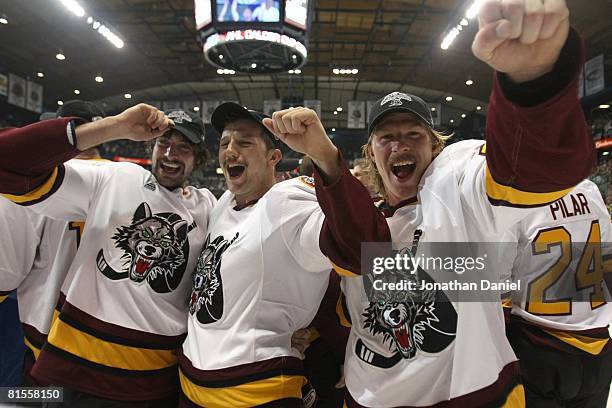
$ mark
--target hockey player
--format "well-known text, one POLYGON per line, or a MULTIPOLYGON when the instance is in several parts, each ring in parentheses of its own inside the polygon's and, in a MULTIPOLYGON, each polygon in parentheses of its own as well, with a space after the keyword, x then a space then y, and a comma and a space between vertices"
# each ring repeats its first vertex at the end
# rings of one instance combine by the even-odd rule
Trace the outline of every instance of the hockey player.
MULTIPOLYGON (((46 339, 58 297, 69 267, 75 255, 82 230, 83 220, 67 222, 38 215, 4 198, 0 198, 1 236, 11 237, 0 249, 0 291, 17 287, 19 306, 19 319, 22 325, 26 350, 23 366, 23 381, 29 385, 39 385, 30 375, 30 371, 46 339)), ((41 120, 62 117, 79 117, 87 123, 101 119, 105 116, 104 111, 94 103, 80 100, 72 100, 65 103, 56 112, 41 115, 41 120)), ((101 159, 95 148, 80 154, 75 158, 82 159, 101 159)))
POLYGON ((602 407, 606 406, 612 374, 612 357, 608 327, 612 319, 612 307, 609 289, 604 282, 604 258, 611 256, 612 231, 609 214, 598 188, 592 181, 584 180, 563 198, 531 214, 513 228, 508 242, 518 242, 516 259, 512 271, 511 281, 520 284, 520 290, 512 291, 512 306, 508 337, 519 360, 528 407, 602 407))
MULTIPOLYGON (((484 1, 479 17, 480 27, 472 47, 476 56, 497 70, 488 112, 486 161, 481 153, 482 141, 463 141, 443 149, 443 141, 434 130, 429 108, 418 96, 394 92, 378 101, 370 116, 369 140, 366 154, 387 203, 376 209, 366 189, 351 174, 313 111, 302 108, 277 112, 264 124, 295 150, 311 156, 317 168, 315 190, 326 217, 320 237, 321 249, 346 276, 342 284, 353 324, 345 364, 348 407, 383 407, 404 406, 524 406, 524 393, 520 382, 516 358, 505 338, 500 302, 450 302, 443 290, 381 291, 366 299, 361 272, 361 242, 392 242, 394 250, 409 251, 429 242, 481 242, 489 240, 529 213, 528 207, 554 202, 589 174, 593 158, 593 146, 577 96, 577 82, 583 55, 580 38, 569 27, 569 12, 564 1, 514 1, 497 1, 484 1)), ((415 282, 433 282, 427 271, 405 276, 415 282)))
POLYGON ((323 219, 310 177, 301 177, 275 184, 275 166, 281 159, 278 142, 262 125, 263 114, 248 110, 234 103, 226 103, 219 106, 212 115, 212 125, 221 133, 219 159, 228 187, 212 212, 205 248, 199 258, 194 276, 189 312, 188 334, 180 358, 180 377, 184 406, 198 405, 209 408, 266 406, 283 407, 302 407, 302 387, 306 384, 300 353, 291 347, 291 335, 311 322, 326 289, 331 265, 319 249, 318 238, 323 219))
POLYGON ((204 131, 201 121, 183 111, 162 112, 141 103, 121 113, 96 122, 83 124, 76 117, 45 121, 22 128, 0 130, 0 187, 6 197, 39 213, 62 220, 87 219, 79 250, 68 273, 71 281, 61 308, 32 372, 36 380, 64 387, 64 405, 89 407, 99 403, 112 403, 121 406, 145 402, 149 406, 167 407, 176 404, 178 386, 177 352, 186 334, 186 304, 190 283, 188 273, 194 266, 206 235, 209 212, 215 200, 209 190, 182 186, 198 160, 198 152, 203 143, 204 131), (121 137, 142 141, 156 139, 152 157, 153 173, 130 163, 111 163, 97 164, 65 160, 91 147, 121 137))

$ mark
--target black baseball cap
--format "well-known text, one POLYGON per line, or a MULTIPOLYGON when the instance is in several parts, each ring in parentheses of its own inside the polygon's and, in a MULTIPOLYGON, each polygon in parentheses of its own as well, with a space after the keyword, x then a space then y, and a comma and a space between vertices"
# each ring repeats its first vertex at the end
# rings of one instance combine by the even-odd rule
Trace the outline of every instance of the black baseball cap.
POLYGON ((280 142, 267 128, 263 123, 263 118, 270 118, 269 116, 257 111, 247 109, 237 103, 231 102, 227 102, 218 106, 213 113, 211 117, 211 122, 216 131, 221 135, 228 121, 245 118, 254 120, 262 126, 264 130, 264 134, 272 141, 275 148, 280 148, 280 142))
POLYGON ((426 123, 429 127, 433 128, 434 124, 430 109, 422 99, 414 95, 398 92, 393 92, 378 100, 373 106, 369 115, 369 122, 368 135, 371 135, 375 127, 384 115, 395 112, 408 112, 414 114, 426 123))
POLYGON ((40 116, 40 120, 45 120, 66 117, 78 117, 88 122, 92 122, 104 118, 106 115, 103 109, 95 103, 81 100, 71 100, 66 102, 58 108, 56 112, 48 112, 44 113, 40 116))
POLYGON ((164 111, 165 115, 175 123, 173 128, 183 135, 191 142, 195 144, 203 143, 205 140, 205 130, 203 121, 199 116, 183 110, 177 109, 164 111))

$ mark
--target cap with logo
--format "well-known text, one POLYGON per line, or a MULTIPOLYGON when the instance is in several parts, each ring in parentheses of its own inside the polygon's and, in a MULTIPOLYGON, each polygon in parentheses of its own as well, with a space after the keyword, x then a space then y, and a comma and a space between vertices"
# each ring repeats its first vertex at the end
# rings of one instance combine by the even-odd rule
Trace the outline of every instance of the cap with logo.
POLYGON ((398 92, 393 92, 378 100, 373 106, 369 115, 369 123, 368 134, 371 135, 375 127, 380 121, 384 115, 395 112, 408 112, 414 114, 426 123, 429 127, 433 128, 434 124, 430 109, 422 99, 414 95, 398 92))
POLYGON ((46 112, 41 115, 39 120, 45 120, 66 117, 78 117, 88 122, 92 122, 104 118, 106 115, 103 109, 96 104, 92 102, 80 100, 73 100, 65 102, 62 106, 60 106, 56 112, 46 112))
POLYGON ((263 124, 263 118, 270 118, 269 116, 263 113, 247 109, 240 105, 233 102, 227 102, 218 106, 213 113, 211 117, 211 122, 214 127, 221 135, 227 123, 231 120, 235 120, 243 118, 252 119, 261 125, 264 129, 264 133, 272 142, 276 148, 280 148, 280 141, 271 133, 268 130, 263 124))
POLYGON ((203 121, 199 116, 183 110, 178 110, 168 110, 164 112, 168 118, 174 122, 174 129, 176 130, 184 136, 191 142, 195 144, 203 143, 205 139, 205 130, 203 121))

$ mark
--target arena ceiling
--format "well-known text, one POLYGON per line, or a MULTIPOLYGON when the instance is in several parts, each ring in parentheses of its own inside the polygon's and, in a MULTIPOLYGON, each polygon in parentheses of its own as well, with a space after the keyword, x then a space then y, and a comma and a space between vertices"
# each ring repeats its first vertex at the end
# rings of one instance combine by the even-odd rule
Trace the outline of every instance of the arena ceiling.
MULTIPOLYGON (((472 21, 449 50, 441 51, 440 44, 447 29, 457 24, 465 12, 469 0, 316 0, 308 50, 309 58, 300 75, 220 75, 205 60, 196 39, 193 0, 79 0, 88 13, 112 26, 125 41, 125 48, 116 49, 80 19, 69 13, 58 0, 0 0, 0 16, 5 15, 10 24, 0 24, 0 65, 8 71, 36 80, 44 85, 45 105, 53 108, 57 101, 77 98, 101 101, 110 112, 138 101, 165 100, 237 100, 245 106, 262 109, 263 100, 290 97, 322 100, 323 118, 327 126, 346 127, 346 105, 349 100, 372 100, 391 90, 403 90, 422 96, 425 100, 443 104, 443 123, 461 120, 461 113, 472 114, 478 105, 486 106, 492 77, 490 70, 471 55, 470 42, 476 27, 472 21), (353 67, 359 69, 358 75, 340 76, 331 74, 334 67, 353 67), (61 62, 54 57, 60 49, 67 57, 61 62), (104 76, 104 83, 94 82, 95 75, 104 76), (345 110, 337 115, 332 114, 339 105, 345 110), (469 77, 475 82, 471 87, 464 84, 469 77), (125 92, 134 96, 129 100, 124 98, 125 92), (45 74, 43 78, 36 77, 39 70, 45 74), (451 103, 444 99, 449 95, 454 98, 451 103), (81 91, 77 97, 74 89, 81 91)), ((605 53, 607 67, 612 67, 612 0, 568 0, 574 24, 587 40, 589 57, 605 53)))

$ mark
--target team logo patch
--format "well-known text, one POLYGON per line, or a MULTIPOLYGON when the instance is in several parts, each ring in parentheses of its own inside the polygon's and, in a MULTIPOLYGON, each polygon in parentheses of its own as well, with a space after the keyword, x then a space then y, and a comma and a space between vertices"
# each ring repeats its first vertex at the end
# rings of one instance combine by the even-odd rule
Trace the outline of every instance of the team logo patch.
POLYGON ((132 223, 126 226, 119 227, 113 237, 116 247, 122 250, 123 269, 119 271, 114 270, 105 259, 103 250, 98 251, 97 260, 98 270, 110 279, 115 280, 128 279, 137 285, 146 283, 157 293, 169 293, 177 288, 184 274, 189 256, 189 248, 188 233, 196 227, 195 223, 190 225, 178 215, 173 213, 159 213, 153 214, 148 203, 142 202, 134 213, 132 223))
POLYGON ((381 103, 381 107, 388 103, 390 103, 389 107, 400 106, 404 105, 403 104, 403 100, 410 101, 412 101, 412 98, 408 95, 404 93, 398 92, 394 92, 385 96, 381 103))
MULTIPOLYGON (((414 359, 418 352, 433 353, 438 353, 442 351, 452 343, 456 336, 457 314, 455 308, 443 291, 433 290, 416 290, 412 291, 372 291, 369 306, 365 308, 363 314, 364 320, 363 327, 388 346, 392 357, 383 356, 368 348, 360 339, 357 343, 355 352, 364 362, 383 368, 390 368, 402 360, 414 359)), ((419 288, 422 281, 434 281, 423 269, 419 268, 417 272, 413 274, 404 270, 392 272, 385 280, 398 282, 402 280, 415 282, 414 288, 419 288)), ((404 248, 399 255, 409 252, 408 248, 404 248)))
POLYGON ((176 123, 182 124, 183 122, 187 122, 191 123, 193 121, 192 119, 188 114, 181 110, 177 110, 177 111, 170 112, 167 116, 171 119, 176 123))
POLYGON ((301 176, 297 178, 304 184, 312 188, 315 188, 315 180, 313 177, 307 176, 301 176))
POLYGON ((221 273, 221 262, 223 253, 237 240, 239 234, 237 233, 231 240, 227 240, 221 235, 210 241, 210 235, 208 235, 203 250, 198 259, 195 273, 193 276, 193 286, 189 306, 189 311, 191 315, 195 314, 199 322, 203 324, 208 324, 218 321, 223 315, 223 307, 224 303, 221 273))

